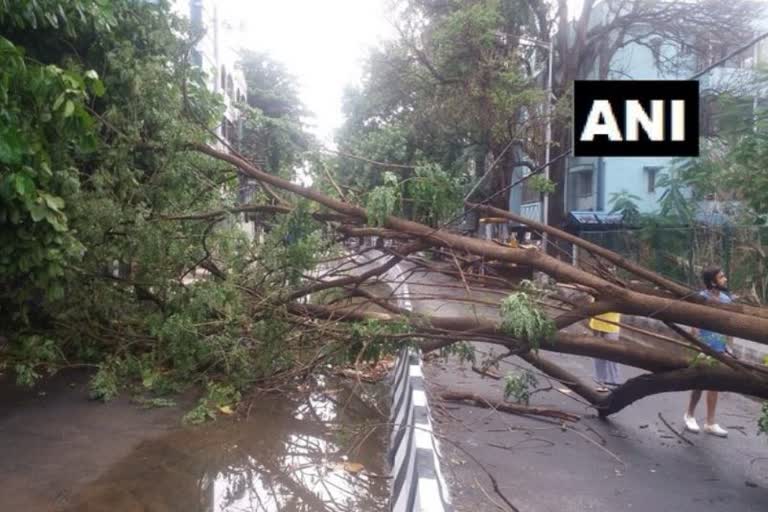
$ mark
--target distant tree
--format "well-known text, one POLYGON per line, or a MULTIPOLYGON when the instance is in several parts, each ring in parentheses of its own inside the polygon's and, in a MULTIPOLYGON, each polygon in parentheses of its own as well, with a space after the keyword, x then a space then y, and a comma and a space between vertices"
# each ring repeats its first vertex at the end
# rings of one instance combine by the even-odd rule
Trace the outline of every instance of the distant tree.
POLYGON ((247 86, 247 103, 250 108, 246 114, 240 151, 252 161, 260 163, 271 172, 291 175, 312 141, 304 126, 303 118, 310 114, 302 104, 299 98, 296 78, 289 73, 283 65, 264 53, 243 50, 240 55, 239 67, 244 73, 247 86))

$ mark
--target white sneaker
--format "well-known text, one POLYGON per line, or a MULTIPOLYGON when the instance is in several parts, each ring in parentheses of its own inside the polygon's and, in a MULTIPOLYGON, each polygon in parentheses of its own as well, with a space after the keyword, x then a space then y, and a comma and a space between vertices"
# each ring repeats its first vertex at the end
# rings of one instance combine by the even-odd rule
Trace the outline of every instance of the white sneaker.
POLYGON ((700 428, 694 416, 689 416, 686 412, 684 416, 685 429, 693 433, 700 433, 700 428))
POLYGON ((727 437, 729 432, 718 425, 720 424, 706 424, 705 422, 704 430, 706 433, 720 437, 727 437))

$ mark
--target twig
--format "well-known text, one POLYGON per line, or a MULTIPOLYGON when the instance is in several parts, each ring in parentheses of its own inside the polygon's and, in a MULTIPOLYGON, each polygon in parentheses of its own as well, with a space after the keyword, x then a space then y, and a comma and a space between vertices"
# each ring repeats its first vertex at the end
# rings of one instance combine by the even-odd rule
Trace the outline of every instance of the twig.
POLYGON ((667 428, 677 437, 691 446, 696 446, 693 442, 686 438, 680 433, 677 432, 667 421, 663 416, 661 412, 658 412, 658 417, 667 428))
POLYGON ((506 509, 500 505, 490 496, 482 485, 477 478, 478 477, 474 477, 474 480, 476 484, 480 489, 489 501, 500 510, 504 511, 506 509))
POLYGON ((502 449, 509 450, 513 450, 517 448, 521 444, 529 442, 534 441, 542 442, 548 445, 548 447, 552 447, 557 444, 547 439, 539 438, 528 438, 520 441, 511 446, 504 445, 493 443, 487 443, 489 446, 502 449))
MULTIPOLYGON (((513 505, 509 499, 503 494, 496 478, 485 466, 478 461, 478 459, 457 443, 446 437, 432 432, 438 438, 447 442, 472 460, 488 477, 490 479, 495 493, 511 508, 513 512, 519 512, 519 509, 513 505)), ((418 428, 417 426, 412 428, 418 428)))
POLYGON ((624 466, 626 465, 618 456, 596 441, 587 436, 578 430, 567 425, 563 424, 562 427, 566 429, 575 433, 584 439, 593 444, 608 454, 618 462, 624 466))

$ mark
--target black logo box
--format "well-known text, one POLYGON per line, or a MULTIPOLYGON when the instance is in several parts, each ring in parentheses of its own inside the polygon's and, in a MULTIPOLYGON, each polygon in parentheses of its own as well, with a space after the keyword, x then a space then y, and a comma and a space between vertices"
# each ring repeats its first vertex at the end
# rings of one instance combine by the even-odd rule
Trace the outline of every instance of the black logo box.
POLYGON ((574 105, 572 139, 573 156, 578 157, 618 156, 631 157, 651 156, 656 157, 690 157, 699 156, 699 81, 676 81, 672 80, 660 81, 590 81, 574 81, 574 105), (643 129, 639 129, 639 141, 611 141, 606 135, 596 135, 592 141, 581 141, 580 138, 595 100, 608 100, 623 136, 625 135, 625 101, 630 100, 638 100, 645 110, 650 113, 650 100, 664 100, 665 126, 665 141, 651 141, 643 129), (685 104, 685 129, 683 141, 669 141, 671 131, 670 100, 683 100, 685 104))

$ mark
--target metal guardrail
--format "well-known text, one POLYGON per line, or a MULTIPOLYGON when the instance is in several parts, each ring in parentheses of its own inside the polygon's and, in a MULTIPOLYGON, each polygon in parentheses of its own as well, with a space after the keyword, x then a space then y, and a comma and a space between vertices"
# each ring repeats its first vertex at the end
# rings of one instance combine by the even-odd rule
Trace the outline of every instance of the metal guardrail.
POLYGON ((433 434, 429 408, 426 396, 419 352, 406 348, 401 351, 398 362, 392 375, 393 401, 391 416, 393 427, 390 439, 389 460, 392 472, 391 504, 389 509, 393 512, 449 512, 453 511, 448 489, 440 469, 440 449, 438 441, 433 434))

